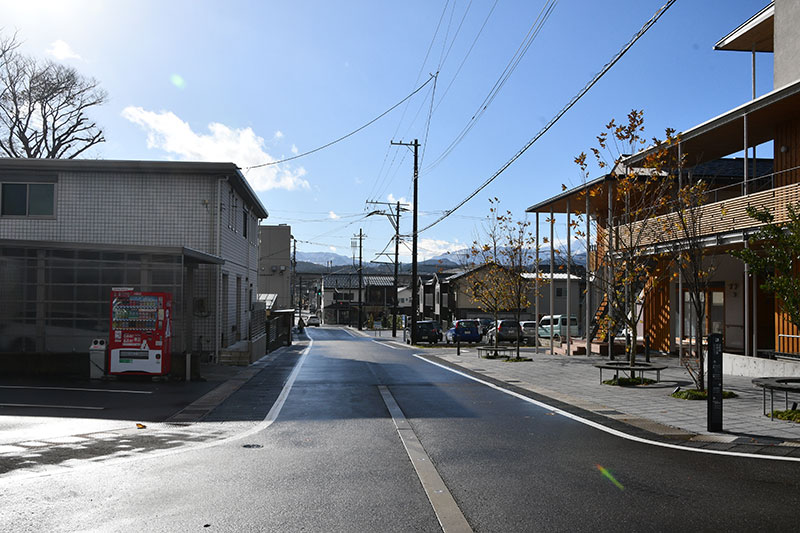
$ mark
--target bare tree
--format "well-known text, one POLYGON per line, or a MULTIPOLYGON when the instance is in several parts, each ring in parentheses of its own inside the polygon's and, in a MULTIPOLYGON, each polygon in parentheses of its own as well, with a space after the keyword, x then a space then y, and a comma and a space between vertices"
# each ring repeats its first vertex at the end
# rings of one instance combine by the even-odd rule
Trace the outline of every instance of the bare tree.
POLYGON ((0 150, 6 157, 25 158, 74 158, 93 146, 105 141, 103 132, 98 125, 87 116, 87 111, 106 102, 107 94, 94 79, 82 77, 74 68, 48 61, 42 62, 19 53, 16 37, 0 39, 0 150))

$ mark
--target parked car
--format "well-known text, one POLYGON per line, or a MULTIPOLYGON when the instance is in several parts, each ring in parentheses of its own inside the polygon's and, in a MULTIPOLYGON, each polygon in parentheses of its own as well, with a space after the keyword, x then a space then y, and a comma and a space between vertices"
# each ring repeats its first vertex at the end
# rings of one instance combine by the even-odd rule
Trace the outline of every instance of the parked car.
POLYGON ((307 320, 306 325, 310 327, 310 326, 314 326, 319 327, 321 324, 319 317, 315 316, 310 316, 307 320))
MULTIPOLYGON (((436 322, 428 320, 416 322, 416 342, 428 342, 432 344, 436 344, 441 339, 440 334, 440 327, 436 322)), ((404 336, 407 344, 411 344, 410 320, 404 332, 404 336)))
POLYGON ((480 325, 477 320, 467 319, 463 319, 461 320, 456 320, 453 325, 445 334, 445 343, 466 342, 472 343, 479 342, 481 338, 480 329, 480 325))
POLYGON ((488 330, 492 323, 492 320, 488 318, 477 318, 479 319, 474 319, 479 321, 480 327, 480 332, 481 336, 483 336, 487 334, 488 330))
POLYGON ((444 338, 444 333, 440 323, 435 321, 433 321, 434 327, 437 333, 438 337, 438 341, 442 341, 444 338))
POLYGON ((516 320, 506 319, 497 321, 496 323, 493 322, 487 334, 487 343, 492 344, 495 342, 495 336, 499 342, 508 341, 515 343, 518 337, 519 324, 516 320))
MULTIPOLYGON (((563 338, 567 333, 567 317, 564 315, 552 315, 552 330, 554 338, 563 338)), ((549 339, 551 332, 551 316, 548 315, 541 318, 539 322, 539 337, 549 339)), ((579 334, 578 320, 576 316, 570 316, 569 335, 576 338, 579 334)))
POLYGON ((521 321, 520 324, 521 332, 521 336, 526 345, 535 341, 537 324, 535 321, 521 321))

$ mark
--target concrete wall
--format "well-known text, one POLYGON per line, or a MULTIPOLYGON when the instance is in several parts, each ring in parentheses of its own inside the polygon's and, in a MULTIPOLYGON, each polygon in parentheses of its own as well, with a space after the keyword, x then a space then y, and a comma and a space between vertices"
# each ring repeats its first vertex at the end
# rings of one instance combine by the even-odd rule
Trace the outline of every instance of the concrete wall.
POLYGON ((800 3, 796 0, 775 0, 774 33, 774 89, 779 88, 800 78, 800 33, 798 29, 800 25, 800 3))
POLYGON ((723 356, 723 374, 736 376, 757 377, 800 377, 800 362, 772 360, 725 353, 723 356))
POLYGON ((259 233, 260 244, 259 253, 258 292, 276 294, 278 295, 274 308, 279 309, 288 309, 292 307, 290 300, 291 292, 291 252, 290 247, 291 227, 286 225, 276 226, 259 226, 259 233))

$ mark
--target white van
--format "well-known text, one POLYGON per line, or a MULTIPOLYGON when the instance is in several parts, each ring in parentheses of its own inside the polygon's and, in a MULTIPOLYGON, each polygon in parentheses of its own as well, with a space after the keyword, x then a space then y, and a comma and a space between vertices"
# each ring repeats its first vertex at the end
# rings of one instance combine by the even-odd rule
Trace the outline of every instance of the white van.
MULTIPOLYGON (((552 330, 554 338, 563 338, 567 332, 567 317, 564 315, 552 315, 552 330)), ((539 322, 538 335, 541 338, 549 338, 551 333, 551 316, 548 315, 541 318, 539 322)), ((578 321, 576 316, 571 316, 569 320, 569 336, 574 337, 579 336, 579 330, 578 321)))

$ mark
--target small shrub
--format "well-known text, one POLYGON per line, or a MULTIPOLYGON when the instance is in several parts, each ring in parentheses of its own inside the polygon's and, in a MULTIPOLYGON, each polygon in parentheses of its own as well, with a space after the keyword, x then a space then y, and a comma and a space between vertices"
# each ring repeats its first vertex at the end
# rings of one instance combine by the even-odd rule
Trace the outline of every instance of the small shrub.
POLYGON ((519 358, 513 357, 514 358, 509 358, 504 362, 521 362, 532 361, 532 358, 524 357, 520 356, 519 358))
MULTIPOLYGON (((796 410, 788 409, 790 410, 778 411, 773 411, 772 415, 776 418, 793 422, 800 423, 800 410, 796 410)), ((769 413, 766 415, 769 416, 769 413)))
MULTIPOLYGON (((687 400, 707 400, 707 391, 701 391, 694 389, 687 389, 672 393, 671 396, 675 398, 687 400)), ((731 391, 723 391, 723 399, 728 399, 738 397, 735 393, 731 391)))
POLYGON ((615 386, 627 387, 645 385, 650 385, 655 383, 655 381, 651 379, 647 378, 626 378, 616 378, 609 380, 603 381, 603 384, 615 386))

